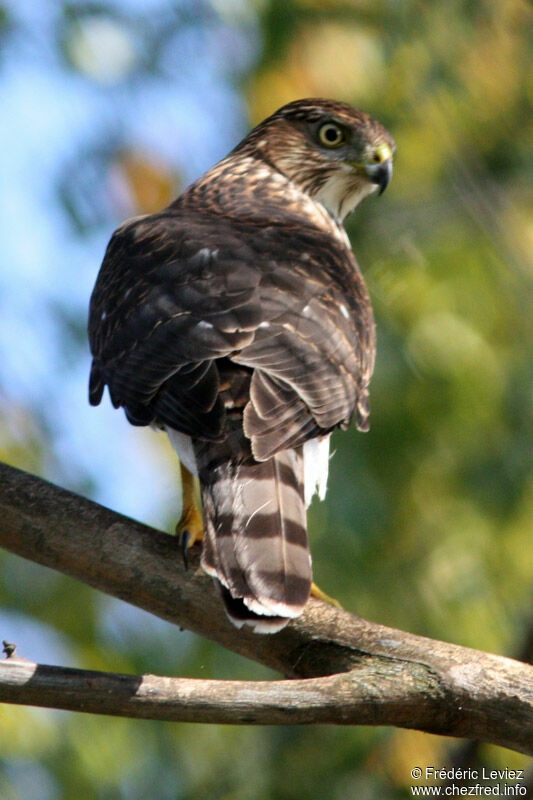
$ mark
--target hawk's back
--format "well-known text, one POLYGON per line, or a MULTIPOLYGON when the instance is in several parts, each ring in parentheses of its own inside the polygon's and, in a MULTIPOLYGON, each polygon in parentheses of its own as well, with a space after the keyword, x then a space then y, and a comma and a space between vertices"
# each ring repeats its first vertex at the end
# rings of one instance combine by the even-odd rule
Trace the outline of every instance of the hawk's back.
POLYGON ((202 177, 163 212, 124 223, 111 240, 91 300, 89 332, 93 357, 90 391, 91 403, 98 403, 107 384, 114 406, 122 406, 132 424, 166 427, 187 466, 200 475, 205 521, 204 568, 218 580, 228 611, 236 622, 251 621, 259 629, 275 629, 302 611, 310 591, 311 565, 306 535, 305 484, 322 484, 327 461, 326 439, 335 427, 347 427, 353 415, 360 430, 368 428, 368 384, 374 364, 374 324, 366 288, 340 223, 340 213, 377 186, 385 185, 385 161, 373 161, 377 153, 392 152, 392 140, 380 125, 362 113, 328 101, 301 101, 283 109, 252 132, 231 154, 202 177), (327 126, 352 131, 344 153, 319 142, 321 135, 333 136, 327 126))

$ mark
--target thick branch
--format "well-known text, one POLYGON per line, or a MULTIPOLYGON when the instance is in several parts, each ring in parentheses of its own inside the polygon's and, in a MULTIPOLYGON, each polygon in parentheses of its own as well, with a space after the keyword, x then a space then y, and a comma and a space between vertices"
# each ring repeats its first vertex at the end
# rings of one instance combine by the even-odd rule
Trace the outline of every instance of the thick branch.
POLYGON ((294 678, 316 678, 287 682, 252 683, 191 681, 166 678, 93 675, 59 668, 37 667, 18 660, 0 662, 0 700, 108 713, 182 720, 272 723, 324 722, 397 725, 448 735, 481 739, 526 752, 533 752, 533 668, 520 662, 408 634, 371 623, 317 601, 310 601, 304 615, 275 636, 259 636, 232 628, 209 581, 198 568, 197 558, 191 570, 185 573, 176 540, 6 465, 0 465, 0 544, 10 551, 62 572, 226 646, 294 678), (108 692, 117 688, 114 709, 108 692), (76 696, 75 684, 86 689, 76 696), (234 700, 236 710, 228 710, 234 700))

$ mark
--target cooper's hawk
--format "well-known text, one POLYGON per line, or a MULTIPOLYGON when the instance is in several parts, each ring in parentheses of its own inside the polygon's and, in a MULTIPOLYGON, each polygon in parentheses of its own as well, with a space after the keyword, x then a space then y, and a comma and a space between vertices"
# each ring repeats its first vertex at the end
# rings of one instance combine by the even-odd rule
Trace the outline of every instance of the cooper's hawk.
POLYGON ((375 340, 373 315, 364 282, 342 226, 343 219, 374 189, 384 190, 391 179, 394 144, 387 130, 365 113, 331 100, 308 99, 289 103, 256 127, 234 150, 160 213, 127 220, 111 238, 90 303, 89 335, 93 359, 90 381, 90 403, 99 404, 106 383, 114 406, 122 406, 130 423, 165 429, 184 466, 184 508, 180 526, 183 536, 197 536, 202 520, 192 504, 191 473, 200 477, 204 522, 203 569, 217 580, 229 617, 239 627, 247 621, 257 632, 274 632, 301 613, 310 595, 312 573, 306 526, 306 508, 315 492, 325 497, 331 430, 347 427, 353 416, 360 431, 368 430, 368 385, 374 362, 375 340))

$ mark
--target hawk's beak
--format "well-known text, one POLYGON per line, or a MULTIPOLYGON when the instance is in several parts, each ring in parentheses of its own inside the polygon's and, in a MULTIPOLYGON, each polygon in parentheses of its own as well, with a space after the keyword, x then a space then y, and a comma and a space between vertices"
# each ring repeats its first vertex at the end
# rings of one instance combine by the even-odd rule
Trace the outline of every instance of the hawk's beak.
POLYGON ((388 158, 379 164, 370 164, 365 167, 365 172, 370 181, 379 186, 379 196, 384 192, 391 180, 393 169, 392 159, 388 158))

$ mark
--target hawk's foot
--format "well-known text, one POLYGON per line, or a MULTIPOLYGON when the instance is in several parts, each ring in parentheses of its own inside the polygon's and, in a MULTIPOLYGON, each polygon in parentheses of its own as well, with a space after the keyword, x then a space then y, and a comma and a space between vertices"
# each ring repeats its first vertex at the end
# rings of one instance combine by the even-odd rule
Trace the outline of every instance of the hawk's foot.
POLYGON ((337 608, 342 610, 342 605, 335 599, 329 596, 325 593, 312 581, 311 588, 311 596, 312 596, 337 608))
POLYGON ((186 569, 188 569, 188 551, 195 543, 203 541, 203 522, 201 513, 195 504, 186 508, 184 508, 180 519, 176 526, 176 534, 178 537, 184 563, 186 569))
POLYGON ((184 563, 186 570, 188 567, 188 551, 195 543, 203 541, 203 521, 196 495, 195 478, 181 463, 182 496, 183 500, 183 510, 179 521, 176 526, 176 535, 178 536, 184 563))

